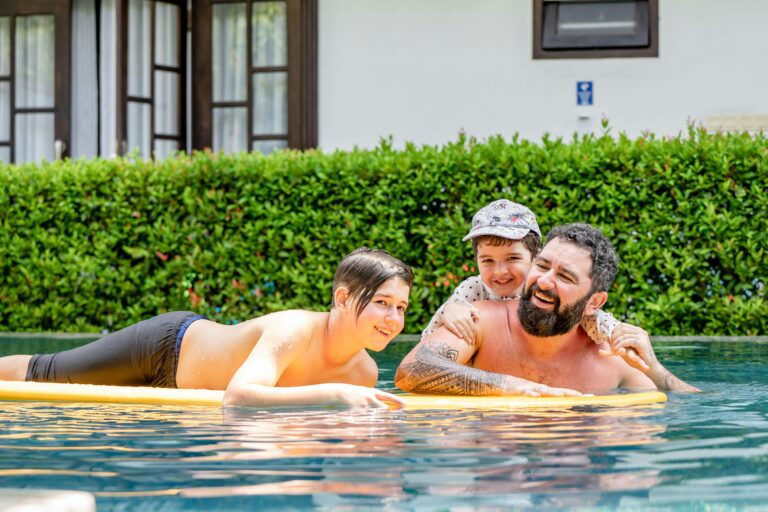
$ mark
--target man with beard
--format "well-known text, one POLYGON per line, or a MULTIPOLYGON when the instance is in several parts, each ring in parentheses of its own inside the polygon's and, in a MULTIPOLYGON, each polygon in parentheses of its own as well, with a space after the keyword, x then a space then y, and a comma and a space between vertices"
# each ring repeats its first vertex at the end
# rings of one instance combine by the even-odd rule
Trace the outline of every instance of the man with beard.
POLYGON ((487 301, 473 303, 480 310, 475 344, 468 344, 443 327, 425 337, 403 360, 397 370, 394 384, 406 391, 429 394, 482 395, 570 396, 585 393, 600 393, 613 388, 624 387, 678 391, 698 391, 667 370, 655 357, 648 334, 642 329, 626 324, 620 324, 611 344, 596 345, 578 325, 583 316, 592 314, 606 302, 609 289, 618 271, 618 258, 611 243, 600 231, 586 224, 571 224, 554 228, 548 235, 545 245, 536 257, 526 279, 525 288, 520 299, 500 302, 487 301))

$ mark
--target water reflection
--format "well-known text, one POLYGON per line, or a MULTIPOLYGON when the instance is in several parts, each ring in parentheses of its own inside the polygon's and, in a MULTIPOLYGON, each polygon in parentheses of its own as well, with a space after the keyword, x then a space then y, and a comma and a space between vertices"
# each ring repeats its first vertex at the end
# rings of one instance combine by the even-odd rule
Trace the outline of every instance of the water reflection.
POLYGON ((470 497, 514 497, 516 503, 560 505, 600 503, 608 492, 646 491, 659 483, 659 470, 645 465, 641 470, 624 464, 640 447, 662 442, 665 426, 656 417, 665 410, 663 404, 621 409, 584 408, 549 411, 453 411, 295 410, 257 411, 246 409, 179 408, 132 405, 35 404, 13 403, 5 411, 6 424, 0 434, 0 449, 3 454, 0 484, 14 486, 23 478, 44 477, 48 486, 67 487, 76 477, 80 482, 72 488, 91 491, 103 499, 175 497, 184 500, 231 499, 238 496, 301 497, 299 504, 326 507, 361 506, 366 503, 437 506, 445 499, 455 504, 470 497), (17 462, 13 468, 8 460, 11 454, 17 462))
POLYGON ((514 415, 507 411, 455 412, 322 411, 274 414, 244 410, 226 410, 223 416, 224 440, 188 447, 187 451, 200 454, 194 461, 218 464, 218 470, 192 471, 195 479, 237 479, 246 476, 261 476, 261 483, 241 486, 187 488, 180 493, 189 496, 218 496, 223 493, 251 495, 270 494, 322 496, 322 505, 329 505, 329 493, 335 496, 333 505, 343 504, 342 496, 375 496, 408 500, 416 496, 458 497, 472 495, 548 493, 562 495, 555 501, 566 505, 563 496, 573 493, 575 502, 584 503, 583 491, 646 490, 658 482, 656 470, 629 473, 612 470, 617 458, 602 452, 609 447, 633 447, 660 442, 664 427, 652 419, 664 406, 645 406, 641 408, 619 410, 557 411, 538 411, 514 415), (270 470, 253 470, 251 464, 241 466, 243 461, 270 465, 270 470))
POLYGON ((671 396, 669 403, 631 408, 595 408, 513 411, 381 411, 330 409, 258 411, 242 409, 129 405, 3 402, 0 414, 0 487, 79 489, 96 494, 98 510, 136 510, 381 509, 399 509, 618 508, 670 509, 693 504, 702 508, 762 508, 768 501, 768 407, 762 399, 768 392, 766 347, 746 346, 742 355, 733 344, 720 349, 714 346, 692 364, 687 350, 665 355, 698 378, 688 379, 706 390, 703 394, 671 396))

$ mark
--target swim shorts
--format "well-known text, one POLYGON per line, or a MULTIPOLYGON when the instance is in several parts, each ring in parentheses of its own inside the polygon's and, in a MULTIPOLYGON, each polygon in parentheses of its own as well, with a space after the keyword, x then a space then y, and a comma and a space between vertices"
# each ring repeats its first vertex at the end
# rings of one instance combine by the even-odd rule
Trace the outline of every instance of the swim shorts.
POLYGON ((26 381, 137 386, 176 388, 176 372, 181 341, 188 326, 193 322, 206 317, 189 311, 182 311, 162 314, 107 335, 89 344, 69 350, 51 354, 39 354, 32 357, 27 367, 26 381))

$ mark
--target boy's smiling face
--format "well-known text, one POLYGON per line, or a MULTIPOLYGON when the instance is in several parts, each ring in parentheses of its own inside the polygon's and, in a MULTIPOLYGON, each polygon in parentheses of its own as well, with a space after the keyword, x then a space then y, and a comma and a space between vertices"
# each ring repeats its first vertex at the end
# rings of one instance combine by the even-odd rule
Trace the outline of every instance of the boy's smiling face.
POLYGON ((476 255, 480 276, 485 285, 498 295, 504 297, 511 297, 520 294, 532 261, 532 254, 521 241, 509 240, 509 244, 495 245, 485 241, 478 242, 476 255))

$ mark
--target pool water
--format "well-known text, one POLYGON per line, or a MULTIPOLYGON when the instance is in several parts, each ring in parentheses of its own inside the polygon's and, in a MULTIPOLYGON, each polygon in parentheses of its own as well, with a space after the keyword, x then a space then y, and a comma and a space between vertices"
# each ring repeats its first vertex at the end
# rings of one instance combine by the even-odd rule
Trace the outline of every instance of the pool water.
MULTIPOLYGON (((671 394, 669 403, 627 408, 586 407, 540 411, 391 411, 335 409, 296 409, 262 410, 156 406, 3 402, 0 414, 0 488, 84 490, 96 496, 98 510, 270 510, 274 509, 367 510, 569 509, 590 510, 768 510, 768 343, 657 343, 657 355, 674 373, 705 390, 699 394, 671 394)), ((412 345, 397 342, 377 357, 380 365, 380 387, 391 390, 395 366, 412 345)), ((10 344, 0 344, 4 354, 18 350, 10 344)))

